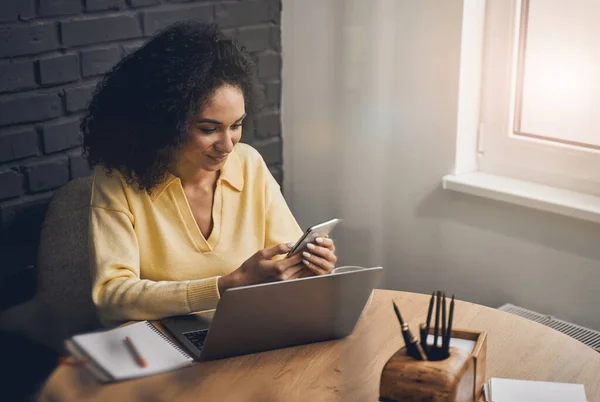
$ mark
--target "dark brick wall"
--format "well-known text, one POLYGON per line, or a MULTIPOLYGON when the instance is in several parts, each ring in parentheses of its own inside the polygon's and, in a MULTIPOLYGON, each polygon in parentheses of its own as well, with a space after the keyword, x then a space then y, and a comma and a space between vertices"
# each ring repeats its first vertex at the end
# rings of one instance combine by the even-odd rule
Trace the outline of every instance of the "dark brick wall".
POLYGON ((282 155, 280 115, 281 69, 280 0, 0 0, 0 309, 30 297, 34 289, 35 266, 39 229, 49 200, 55 190, 70 180, 91 173, 81 155, 79 123, 94 88, 103 73, 123 57, 137 48, 152 34, 174 22, 188 19, 215 22, 229 35, 234 37, 250 51, 255 60, 260 83, 257 95, 257 113, 245 131, 243 141, 253 144, 263 155, 277 179, 282 180, 282 155))

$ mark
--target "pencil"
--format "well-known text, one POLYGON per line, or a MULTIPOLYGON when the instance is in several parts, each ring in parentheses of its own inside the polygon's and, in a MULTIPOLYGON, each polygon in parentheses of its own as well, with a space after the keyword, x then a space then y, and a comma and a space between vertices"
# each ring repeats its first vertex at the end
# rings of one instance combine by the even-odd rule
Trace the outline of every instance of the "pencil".
POLYGON ((450 305, 449 314, 449 321, 447 331, 448 334, 446 343, 445 348, 445 352, 447 356, 449 352, 449 345, 452 333, 453 319, 455 301, 455 297, 453 293, 450 305))
POLYGON ((432 293, 429 304, 427 317, 426 326, 427 332, 429 332, 431 321, 432 313, 434 302, 435 292, 432 292, 432 293))
POLYGON ((442 296, 442 318, 441 327, 442 347, 443 349, 445 344, 447 335, 446 332, 446 304, 445 293, 443 293, 442 296))
POLYGON ((436 297, 436 305, 434 335, 434 348, 437 348, 438 344, 439 323, 440 317, 440 312, 441 292, 437 290, 436 297))
POLYGON ((147 364, 145 360, 141 355, 138 350, 129 336, 126 336, 124 341, 128 349, 133 356, 136 362, 140 367, 144 368, 148 365, 147 364))
POLYGON ((428 350, 427 337, 430 331, 431 320, 434 302, 435 292, 432 292, 432 293, 429 304, 426 323, 424 329, 422 329, 422 346, 426 353, 428 353, 428 350), (423 332, 424 334, 426 336, 423 336, 423 332))

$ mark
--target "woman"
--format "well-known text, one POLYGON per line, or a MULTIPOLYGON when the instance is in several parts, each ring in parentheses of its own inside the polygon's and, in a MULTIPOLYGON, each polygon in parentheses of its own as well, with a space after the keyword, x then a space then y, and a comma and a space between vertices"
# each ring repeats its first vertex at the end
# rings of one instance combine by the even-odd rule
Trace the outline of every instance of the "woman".
POLYGON ((153 319, 214 308, 223 292, 232 287, 327 273, 333 269, 336 259, 333 240, 321 237, 303 254, 282 258, 302 232, 287 206, 278 186, 258 152, 247 144, 238 144, 242 134, 242 123, 252 102, 252 65, 245 53, 214 28, 194 23, 179 23, 161 32, 140 49, 117 64, 98 86, 82 124, 84 146, 90 165, 95 166, 90 215, 90 250, 93 279, 92 296, 104 321, 153 319))

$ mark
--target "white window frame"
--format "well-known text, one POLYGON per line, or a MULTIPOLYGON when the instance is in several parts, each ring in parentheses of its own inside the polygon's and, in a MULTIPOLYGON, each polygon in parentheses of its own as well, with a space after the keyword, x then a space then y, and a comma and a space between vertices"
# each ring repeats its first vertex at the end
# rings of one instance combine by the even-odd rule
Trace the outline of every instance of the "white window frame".
POLYGON ((515 59, 519 47, 512 44, 518 42, 520 21, 514 21, 517 7, 521 7, 521 0, 464 0, 458 106, 456 157, 453 173, 442 178, 444 188, 600 223, 600 152, 585 150, 578 146, 566 143, 544 141, 534 137, 515 134, 513 128, 514 95, 513 91, 516 74, 515 59), (485 52, 486 44, 493 43, 494 52, 485 52), (489 96, 492 87, 495 97, 489 96), (505 80, 499 80, 498 76, 505 76, 505 80), (482 91, 484 85, 488 92, 482 91))

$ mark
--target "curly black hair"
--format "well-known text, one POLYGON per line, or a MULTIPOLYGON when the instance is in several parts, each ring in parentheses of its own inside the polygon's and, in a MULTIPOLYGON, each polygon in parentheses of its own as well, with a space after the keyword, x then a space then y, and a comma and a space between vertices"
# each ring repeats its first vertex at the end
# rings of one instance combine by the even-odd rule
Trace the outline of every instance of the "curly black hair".
POLYGON ((109 71, 97 86, 81 125, 84 153, 91 167, 101 165, 110 173, 114 170, 120 171, 129 184, 136 183, 140 189, 150 193, 166 176, 175 159, 177 149, 185 142, 191 119, 217 89, 226 84, 236 86, 242 90, 247 112, 252 112, 254 66, 244 49, 223 35, 216 26, 192 22, 182 22, 170 26, 153 37, 142 47, 122 60, 109 71))

